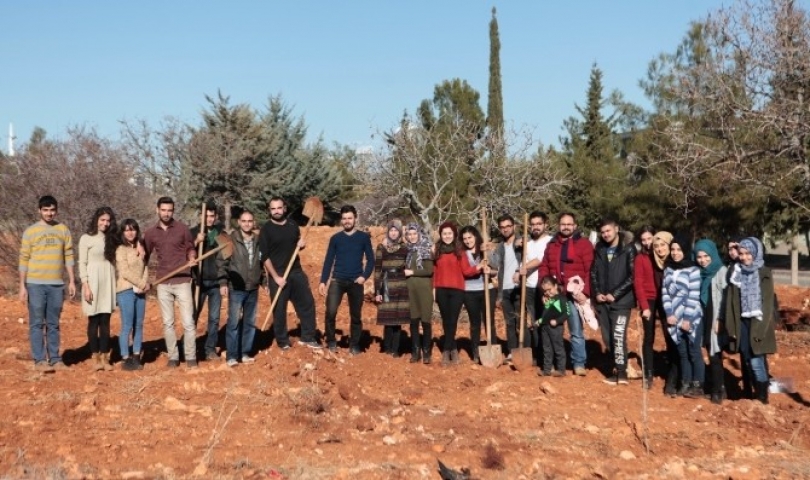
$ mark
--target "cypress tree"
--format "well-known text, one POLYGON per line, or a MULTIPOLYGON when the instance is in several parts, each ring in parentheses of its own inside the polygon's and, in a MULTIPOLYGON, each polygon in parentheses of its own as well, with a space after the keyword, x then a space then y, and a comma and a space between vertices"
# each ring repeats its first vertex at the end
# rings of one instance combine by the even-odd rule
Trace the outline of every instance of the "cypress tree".
POLYGON ((495 6, 492 9, 492 18, 489 25, 490 47, 489 80, 487 115, 487 125, 489 129, 489 135, 496 137, 498 142, 503 139, 504 123, 502 91, 502 85, 500 67, 500 45, 498 25, 495 6))

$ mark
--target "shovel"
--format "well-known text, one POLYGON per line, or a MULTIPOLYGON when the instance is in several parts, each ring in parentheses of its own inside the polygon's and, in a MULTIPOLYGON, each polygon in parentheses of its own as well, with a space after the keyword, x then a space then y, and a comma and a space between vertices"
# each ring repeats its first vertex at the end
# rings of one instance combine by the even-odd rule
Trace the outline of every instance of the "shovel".
MULTIPOLYGON (((526 324, 526 292, 527 274, 521 275, 521 294, 520 317, 519 343, 517 348, 512 350, 512 363, 518 371, 519 370, 532 367, 532 349, 523 347, 524 343, 526 324)), ((524 214, 523 233, 523 240, 522 247, 524 252, 523 259, 524 268, 527 263, 528 224, 528 214, 524 214)))
MULTIPOLYGON (((503 355, 500 345, 493 345, 491 341, 493 329, 492 320, 490 312, 490 297, 489 293, 490 281, 489 275, 486 269, 484 271, 484 297, 487 343, 483 346, 478 346, 478 355, 482 365, 489 368, 497 368, 503 363, 503 355)), ((484 239, 484 243, 488 241, 486 214, 485 209, 482 214, 482 227, 481 232, 484 239)), ((487 264, 487 251, 484 249, 484 263, 487 264)))

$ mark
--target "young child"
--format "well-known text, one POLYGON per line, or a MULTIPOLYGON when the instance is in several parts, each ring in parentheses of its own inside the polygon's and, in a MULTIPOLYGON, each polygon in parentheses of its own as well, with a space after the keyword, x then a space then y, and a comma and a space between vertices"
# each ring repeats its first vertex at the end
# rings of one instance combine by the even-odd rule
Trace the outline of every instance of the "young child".
POLYGON ((557 377, 565 376, 565 351, 563 341, 563 330, 562 325, 569 317, 567 300, 564 293, 560 292, 556 279, 551 276, 544 276, 539 283, 543 293, 543 299, 544 307, 542 317, 536 322, 541 328, 541 333, 543 353, 543 359, 542 376, 552 376, 552 362, 556 357, 556 369, 553 375, 557 377))

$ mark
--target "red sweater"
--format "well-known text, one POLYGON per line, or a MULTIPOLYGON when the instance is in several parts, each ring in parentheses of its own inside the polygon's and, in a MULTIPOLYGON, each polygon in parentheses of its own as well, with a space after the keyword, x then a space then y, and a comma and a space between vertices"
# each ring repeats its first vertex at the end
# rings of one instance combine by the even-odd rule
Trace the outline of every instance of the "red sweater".
POLYGON ((652 259, 651 254, 642 254, 636 256, 634 267, 634 293, 640 309, 643 310, 649 309, 649 300, 658 298, 658 293, 660 290, 660 285, 656 285, 653 269, 652 259))
POLYGON ((460 257, 452 253, 446 254, 439 253, 434 262, 433 284, 434 288, 448 288, 461 290, 465 290, 465 282, 463 273, 462 258, 466 257, 463 253, 460 257))
POLYGON ((577 275, 584 280, 584 288, 583 293, 590 298, 590 272, 594 255, 594 248, 588 239, 578 233, 564 241, 558 233, 547 245, 539 270, 540 278, 547 275, 554 276, 564 290, 569 279, 577 275), (565 242, 569 242, 566 262, 562 263, 562 247, 565 242))

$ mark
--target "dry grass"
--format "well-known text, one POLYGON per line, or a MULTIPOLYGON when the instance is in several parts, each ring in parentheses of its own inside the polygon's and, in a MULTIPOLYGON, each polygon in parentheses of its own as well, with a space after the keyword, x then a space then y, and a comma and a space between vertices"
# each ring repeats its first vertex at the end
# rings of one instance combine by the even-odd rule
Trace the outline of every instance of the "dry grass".
POLYGON ((505 456, 491 443, 489 443, 485 446, 481 461, 483 468, 490 470, 505 470, 505 456))

